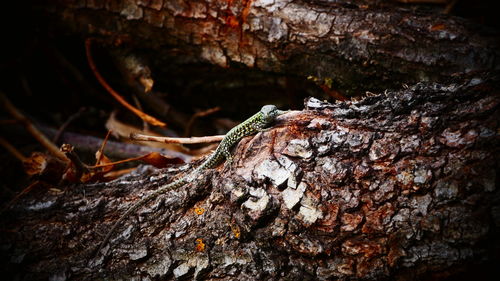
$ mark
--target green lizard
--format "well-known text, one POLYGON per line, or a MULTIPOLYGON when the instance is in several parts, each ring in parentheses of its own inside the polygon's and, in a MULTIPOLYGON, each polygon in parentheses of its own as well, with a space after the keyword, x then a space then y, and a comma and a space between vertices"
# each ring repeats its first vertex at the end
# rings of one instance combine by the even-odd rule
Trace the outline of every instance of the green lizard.
POLYGON ((232 158, 229 149, 242 138, 263 130, 273 122, 276 117, 287 112, 277 109, 277 107, 273 105, 265 105, 259 112, 232 129, 227 133, 215 151, 199 166, 185 176, 171 183, 165 185, 141 199, 136 203, 127 209, 114 224, 102 242, 96 254, 100 253, 102 249, 107 243, 116 229, 117 229, 128 216, 149 201, 158 196, 192 181, 204 170, 216 167, 222 160, 226 159, 229 166, 232 162, 232 158))

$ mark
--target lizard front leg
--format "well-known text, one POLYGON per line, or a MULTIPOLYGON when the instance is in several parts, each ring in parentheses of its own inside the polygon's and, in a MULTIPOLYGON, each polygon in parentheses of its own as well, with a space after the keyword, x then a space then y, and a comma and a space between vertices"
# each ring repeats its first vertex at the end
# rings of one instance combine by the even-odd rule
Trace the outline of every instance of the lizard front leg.
POLYGON ((265 126, 265 124, 260 124, 262 123, 258 122, 251 125, 251 127, 253 132, 263 132, 269 130, 270 128, 265 126))

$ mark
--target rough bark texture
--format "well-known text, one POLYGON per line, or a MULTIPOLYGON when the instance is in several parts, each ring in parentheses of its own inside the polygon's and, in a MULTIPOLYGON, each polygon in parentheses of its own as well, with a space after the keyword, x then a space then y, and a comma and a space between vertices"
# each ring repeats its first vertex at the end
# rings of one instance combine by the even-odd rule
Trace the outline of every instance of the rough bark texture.
POLYGON ((351 91, 385 89, 403 83, 413 83, 423 81, 442 81, 452 75, 460 76, 473 72, 500 68, 498 58, 500 46, 498 33, 455 17, 433 14, 424 14, 405 9, 344 1, 264 0, 199 1, 169 0, 137 1, 114 0, 100 1, 64 0, 58 5, 50 4, 44 7, 60 22, 70 29, 79 33, 127 38, 128 45, 155 50, 153 60, 164 69, 171 65, 205 62, 226 67, 240 64, 266 71, 334 80, 336 89, 351 91))
POLYGON ((232 75, 241 66, 253 68, 255 80, 275 79, 269 72, 334 80, 335 87, 351 91, 381 89, 404 83, 415 86, 354 101, 330 104, 313 99, 306 100, 306 109, 283 115, 272 129, 242 140, 235 149, 233 165, 207 171, 195 182, 161 196, 130 217, 113 237, 102 253, 94 257, 93 250, 125 209, 145 195, 193 168, 196 164, 162 170, 144 167, 132 174, 109 183, 66 186, 59 192, 42 188, 25 196, 1 216, 1 277, 22 280, 170 279, 247 280, 363 280, 390 279, 409 280, 454 274, 478 265, 491 270, 499 258, 500 192, 498 187, 500 98, 498 73, 488 75, 483 72, 498 69, 499 44, 497 34, 454 17, 420 14, 404 9, 380 9, 366 1, 359 5, 345 1, 239 0, 227 1, 139 0, 74 1, 51 2, 34 11, 38 16, 49 14, 53 20, 48 25, 83 35, 117 39, 132 49, 139 48, 153 60, 153 73, 177 73, 166 78, 172 84, 197 78, 191 70, 178 66, 205 63, 227 67, 227 73, 232 75), (445 81, 451 76, 458 76, 456 85, 445 81))
POLYGON ((216 280, 302 280, 357 279, 372 280, 385 278, 409 280, 431 273, 455 273, 467 266, 496 261, 499 249, 500 203, 498 180, 500 94, 497 76, 485 81, 478 78, 455 84, 420 83, 405 90, 390 92, 356 101, 330 104, 311 99, 306 101, 306 110, 292 112, 281 117, 273 128, 242 140, 235 149, 233 166, 206 171, 198 181, 168 193, 144 207, 127 221, 97 258, 92 258, 92 250, 127 206, 189 168, 155 171, 145 168, 111 183, 68 187, 59 195, 45 191, 28 196, 3 216, 2 248, 2 276, 14 276, 22 280, 54 278, 83 280, 131 278, 186 278, 216 280))

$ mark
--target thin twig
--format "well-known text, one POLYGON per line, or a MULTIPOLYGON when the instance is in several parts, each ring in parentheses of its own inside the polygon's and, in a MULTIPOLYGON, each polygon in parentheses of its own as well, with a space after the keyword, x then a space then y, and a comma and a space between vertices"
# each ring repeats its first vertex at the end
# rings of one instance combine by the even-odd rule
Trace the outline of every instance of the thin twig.
POLYGON ((26 161, 28 159, 20 152, 6 140, 4 138, 0 137, 0 145, 2 146, 8 151, 16 158, 22 162, 26 161))
MULTIPOLYGON (((118 158, 128 158, 140 156, 152 152, 157 152, 167 156, 167 157, 172 158, 176 157, 181 159, 185 162, 189 162, 192 157, 185 153, 174 151, 168 149, 134 144, 135 143, 130 143, 116 142, 109 139, 106 145, 106 155, 118 158)), ((77 133, 65 131, 61 136, 61 142, 66 143, 70 143, 80 150, 95 153, 102 145, 103 139, 87 135, 77 134, 77 133)), ((39 128, 48 136, 53 136, 56 132, 56 130, 52 128, 43 126, 39 128)))
POLYGON ((144 158, 144 154, 143 156, 140 156, 132 158, 124 159, 108 163, 98 164, 88 167, 92 169, 105 167, 112 166, 129 162, 136 161, 140 160, 144 158))
POLYGON ((19 120, 13 119, 2 119, 4 120, 0 120, 0 126, 5 125, 15 125, 20 123, 19 120))
POLYGON ((53 143, 45 136, 25 117, 8 99, 3 93, 0 93, 0 101, 5 109, 16 119, 23 124, 28 132, 48 150, 52 154, 63 161, 68 162, 69 160, 65 155, 65 154, 60 151, 57 146, 53 143))
POLYGON ((184 135, 187 136, 189 136, 191 132, 192 126, 197 118, 206 116, 214 113, 220 111, 221 108, 219 107, 215 107, 202 111, 194 113, 188 122, 188 123, 186 127, 184 135))
POLYGON ((26 77, 23 73, 20 73, 19 77, 21 85, 23 89, 29 97, 32 97, 33 95, 33 93, 30 87, 26 77))
POLYGON ((111 130, 108 130, 107 134, 101 145, 101 146, 97 152, 98 157, 97 157, 95 165, 98 165, 101 161, 104 155, 103 151, 112 132, 111 130))
POLYGON ((82 175, 88 173, 89 171, 88 165, 82 162, 78 156, 74 151, 74 147, 71 145, 67 144, 63 144, 61 148, 61 149, 65 154, 71 161, 74 167, 74 175, 75 177, 79 182, 82 177, 82 175))
POLYGON ((82 114, 86 109, 85 107, 81 107, 77 113, 71 115, 59 128, 57 132, 52 141, 54 142, 52 143, 57 143, 62 133, 69 125, 72 122, 82 114))
POLYGON ((96 65, 91 54, 91 43, 93 40, 92 38, 88 38, 85 42, 86 54, 88 63, 92 71, 101 85, 121 104, 125 107, 131 111, 143 120, 154 126, 161 126, 163 127, 167 125, 163 122, 151 116, 144 113, 130 104, 111 87, 101 75, 97 69, 96 65))
POLYGON ((178 138, 168 137, 159 137, 140 134, 134 133, 133 132, 130 136, 131 141, 132 140, 145 141, 151 141, 167 143, 193 144, 204 143, 217 142, 221 141, 224 137, 224 135, 220 135, 203 137, 178 138))
MULTIPOLYGON (((137 95, 133 94, 132 97, 134 101, 134 102, 138 109, 142 111, 143 110, 140 102, 138 98, 137 99, 137 95)), ((143 119, 143 131, 149 131, 150 127, 149 129, 149 124, 145 121, 143 119)))
POLYGON ((12 199, 7 203, 4 206, 0 211, 0 215, 1 215, 8 209, 18 200, 25 194, 26 194, 30 191, 41 182, 37 180, 38 181, 36 181, 32 183, 27 187, 20 192, 12 199))
POLYGON ((445 14, 449 14, 453 9, 456 5, 458 1, 459 0, 453 0, 449 2, 446 6, 442 13, 445 14))
MULTIPOLYGON (((106 121, 105 126, 107 129, 112 131, 113 136, 123 138, 129 138, 131 133, 136 133, 162 137, 163 135, 158 134, 151 130, 147 131, 142 130, 142 129, 129 124, 124 123, 116 118, 116 111, 112 111, 109 117, 106 121)), ((153 147, 163 148, 180 152, 185 153, 189 153, 190 149, 178 144, 167 144, 161 143, 143 142, 142 145, 153 147)))

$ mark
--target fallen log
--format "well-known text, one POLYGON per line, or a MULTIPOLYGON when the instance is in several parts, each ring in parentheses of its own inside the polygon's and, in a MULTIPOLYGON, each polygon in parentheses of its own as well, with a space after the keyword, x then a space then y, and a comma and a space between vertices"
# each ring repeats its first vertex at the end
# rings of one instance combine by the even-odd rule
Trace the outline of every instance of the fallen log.
POLYGON ((474 275, 494 270, 498 255, 500 215, 498 179, 500 93, 498 76, 490 75, 449 84, 419 83, 405 89, 389 91, 357 101, 349 101, 332 104, 313 99, 306 100, 305 109, 283 115, 271 129, 243 139, 234 150, 234 164, 205 172, 198 180, 162 196, 139 210, 119 229, 100 255, 94 258, 93 251, 121 213, 140 198, 188 171, 197 164, 189 164, 178 169, 153 170, 147 167, 109 183, 67 186, 61 193, 41 191, 27 195, 1 217, 3 228, 1 233, 2 275, 20 279, 40 280, 50 278, 81 280, 133 278, 232 280, 313 280, 348 279, 377 280, 385 277, 394 280, 412 280, 416 278, 452 276, 466 272, 474 275), (486 270, 477 270, 477 266, 485 266, 486 270))

